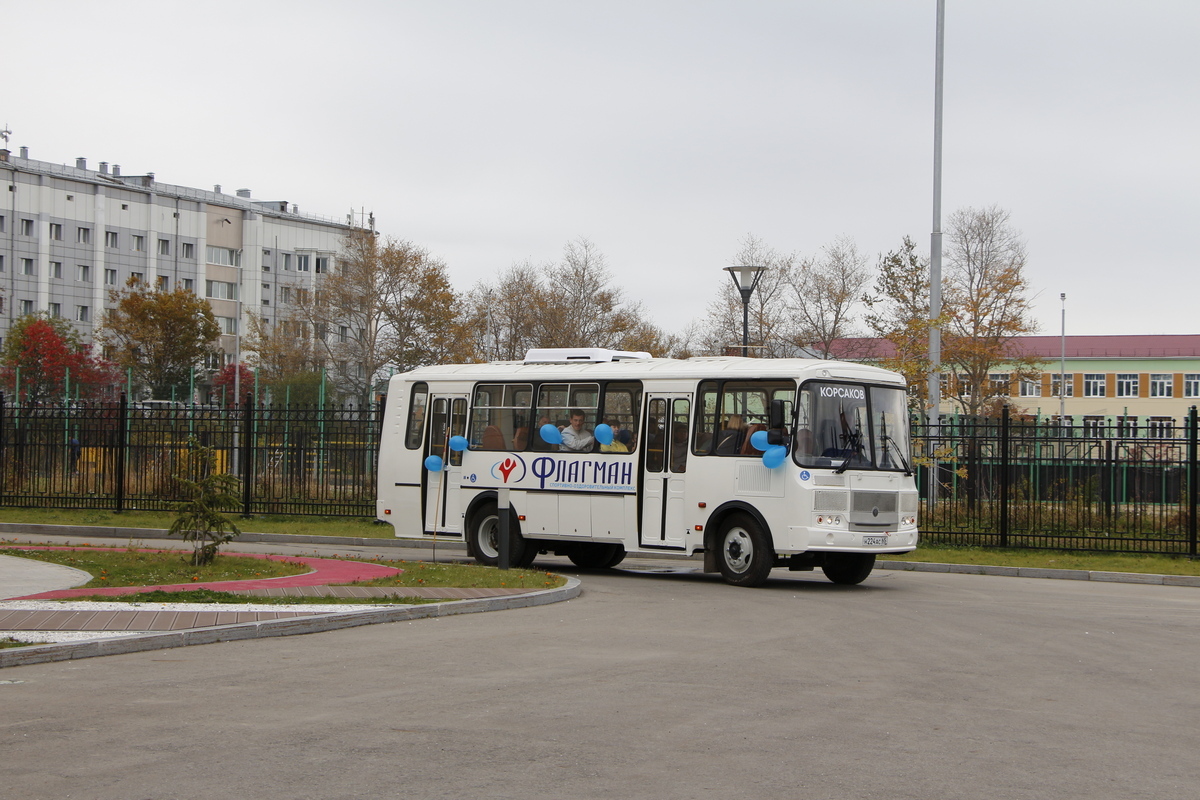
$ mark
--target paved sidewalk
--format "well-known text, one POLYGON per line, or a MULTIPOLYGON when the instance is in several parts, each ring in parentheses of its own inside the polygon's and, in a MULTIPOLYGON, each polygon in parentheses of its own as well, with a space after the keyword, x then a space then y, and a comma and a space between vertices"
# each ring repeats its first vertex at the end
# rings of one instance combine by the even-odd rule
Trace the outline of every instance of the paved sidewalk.
MULTIPOLYGON (((79 570, 21 557, 0 555, 0 636, 46 643, 0 651, 0 666, 235 639, 312 632, 375 622, 539 604, 574 597, 579 593, 578 580, 550 593, 520 588, 363 587, 330 585, 402 573, 402 569, 381 564, 321 558, 242 553, 237 555, 304 562, 312 568, 311 572, 279 578, 195 583, 153 587, 71 588, 92 580, 90 575, 79 570), (157 589, 176 591, 201 588, 247 595, 247 607, 232 605, 222 608, 153 604, 124 604, 113 608, 111 603, 71 602, 69 598, 90 595, 123 595, 157 589), (431 605, 315 605, 250 606, 250 596, 359 598, 408 597, 450 601, 431 605), (194 634, 191 639, 154 637, 172 631, 194 634), (458 610, 440 609, 440 605, 463 604, 458 610)), ((48 549, 23 544, 19 549, 48 549)))

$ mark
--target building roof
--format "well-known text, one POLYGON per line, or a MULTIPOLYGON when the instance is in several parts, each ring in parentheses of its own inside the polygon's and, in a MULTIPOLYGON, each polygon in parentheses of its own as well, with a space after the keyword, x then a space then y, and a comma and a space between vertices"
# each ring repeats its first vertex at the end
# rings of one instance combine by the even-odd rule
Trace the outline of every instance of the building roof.
MULTIPOLYGON (((1107 358, 1151 359, 1156 358, 1200 358, 1200 334, 1173 335, 1069 335, 1065 337, 1065 357, 1070 359, 1107 358)), ((892 357, 896 350, 889 340, 874 338, 846 338, 831 342, 830 352, 836 357, 847 359, 867 359, 892 357)), ((1063 340, 1058 336, 1027 336, 1016 338, 1012 344, 1013 352, 1048 359, 1058 359, 1063 353, 1063 340)))

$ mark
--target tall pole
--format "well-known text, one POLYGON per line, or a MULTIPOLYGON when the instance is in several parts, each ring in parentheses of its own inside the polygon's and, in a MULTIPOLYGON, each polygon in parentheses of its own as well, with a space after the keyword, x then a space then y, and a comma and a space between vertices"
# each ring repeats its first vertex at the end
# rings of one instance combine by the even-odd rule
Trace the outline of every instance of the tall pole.
MULTIPOLYGON (((933 229, 931 235, 930 278, 930 315, 929 344, 928 407, 927 422, 932 439, 938 431, 941 396, 940 382, 941 368, 941 329, 936 321, 941 317, 942 247, 941 211, 942 157, 942 137, 944 54, 944 26, 945 0, 938 0, 936 15, 935 61, 934 152, 933 229)), ((938 482, 936 456, 929 472, 928 502, 931 511, 936 500, 938 482)))
POLYGON ((1060 408, 1060 427, 1066 427, 1065 404, 1066 389, 1065 378, 1065 355, 1066 351, 1065 342, 1065 304, 1066 294, 1061 292, 1060 299, 1062 304, 1061 317, 1061 329, 1060 342, 1061 346, 1060 361, 1060 381, 1059 386, 1060 408))
POLYGON ((748 309, 750 296, 750 292, 742 290, 743 310, 743 325, 742 350, 741 354, 743 358, 748 357, 748 343, 749 339, 748 326, 748 309))

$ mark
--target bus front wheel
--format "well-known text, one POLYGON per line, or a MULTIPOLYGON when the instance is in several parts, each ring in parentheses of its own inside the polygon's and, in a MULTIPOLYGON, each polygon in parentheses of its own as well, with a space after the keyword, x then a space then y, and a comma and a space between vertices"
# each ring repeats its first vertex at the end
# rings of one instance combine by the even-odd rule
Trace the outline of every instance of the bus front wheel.
MULTIPOLYGON (((487 504, 476 510, 472 515, 468 534, 470 538, 468 542, 473 556, 481 564, 488 566, 497 566, 499 562, 499 519, 497 507, 493 504, 487 504)), ((509 561, 511 567, 524 567, 531 563, 537 550, 528 548, 526 540, 519 534, 517 518, 510 511, 509 536, 509 561)))
POLYGON ((718 534, 719 557, 718 561, 721 574, 725 581, 736 586, 754 587, 765 583, 774 564, 775 556, 769 537, 755 519, 745 514, 732 514, 722 525, 718 534))
POLYGON ((828 579, 835 583, 846 585, 855 585, 860 583, 868 577, 872 571, 876 560, 876 554, 830 553, 826 555, 822 570, 828 579))

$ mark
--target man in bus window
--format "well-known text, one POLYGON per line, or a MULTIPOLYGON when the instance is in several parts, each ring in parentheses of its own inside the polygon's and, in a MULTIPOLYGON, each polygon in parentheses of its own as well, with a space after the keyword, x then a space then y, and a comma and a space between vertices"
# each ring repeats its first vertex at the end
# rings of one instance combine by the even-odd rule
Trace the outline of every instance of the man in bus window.
POLYGON ((584 425, 585 414, 581 409, 571 409, 569 424, 562 429, 562 442, 561 447, 562 451, 579 452, 591 452, 594 441, 593 434, 584 425))
POLYGON ((609 444, 600 446, 600 451, 607 453, 628 453, 629 449, 627 444, 631 437, 622 435, 629 433, 621 428, 621 422, 614 420, 605 420, 609 424, 613 431, 613 441, 609 444))

